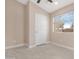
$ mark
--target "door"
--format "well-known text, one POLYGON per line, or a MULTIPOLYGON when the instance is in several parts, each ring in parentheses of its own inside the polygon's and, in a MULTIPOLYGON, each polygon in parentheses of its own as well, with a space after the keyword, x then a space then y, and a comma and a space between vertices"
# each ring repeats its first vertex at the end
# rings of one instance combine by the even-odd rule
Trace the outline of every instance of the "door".
POLYGON ((48 36, 49 38, 48 34, 49 36, 49 20, 47 15, 43 15, 43 14, 36 13, 35 16, 35 41, 36 45, 38 45, 46 43, 48 40, 48 36))

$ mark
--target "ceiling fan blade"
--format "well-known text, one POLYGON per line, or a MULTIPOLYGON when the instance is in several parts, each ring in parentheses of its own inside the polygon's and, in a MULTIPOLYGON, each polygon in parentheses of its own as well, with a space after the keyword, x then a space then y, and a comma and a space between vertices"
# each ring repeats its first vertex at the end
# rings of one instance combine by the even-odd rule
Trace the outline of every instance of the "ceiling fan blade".
MULTIPOLYGON (((40 3, 41 0, 37 0, 37 3, 40 3)), ((54 1, 51 0, 47 0, 52 3, 54 1)))
POLYGON ((51 0, 47 0, 52 3, 54 1, 51 0))
POLYGON ((37 3, 40 3, 40 0, 38 0, 37 3))

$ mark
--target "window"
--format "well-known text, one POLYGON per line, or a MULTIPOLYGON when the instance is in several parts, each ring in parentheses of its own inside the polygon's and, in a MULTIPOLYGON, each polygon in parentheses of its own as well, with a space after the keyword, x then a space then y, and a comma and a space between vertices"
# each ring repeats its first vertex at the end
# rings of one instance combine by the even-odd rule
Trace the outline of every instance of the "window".
POLYGON ((70 11, 68 12, 67 12, 63 14, 55 16, 54 17, 53 21, 54 19, 54 31, 57 32, 73 32, 74 19, 74 11, 70 11))

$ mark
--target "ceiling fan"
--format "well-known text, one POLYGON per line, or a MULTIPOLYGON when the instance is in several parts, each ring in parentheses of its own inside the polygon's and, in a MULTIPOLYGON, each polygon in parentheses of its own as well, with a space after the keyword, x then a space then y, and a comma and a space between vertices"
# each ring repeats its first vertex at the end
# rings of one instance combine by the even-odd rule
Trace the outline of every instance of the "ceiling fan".
MULTIPOLYGON (((53 1, 52 0, 48 0, 48 2, 53 3, 53 1)), ((37 0, 37 3, 40 3, 41 0, 37 0)))

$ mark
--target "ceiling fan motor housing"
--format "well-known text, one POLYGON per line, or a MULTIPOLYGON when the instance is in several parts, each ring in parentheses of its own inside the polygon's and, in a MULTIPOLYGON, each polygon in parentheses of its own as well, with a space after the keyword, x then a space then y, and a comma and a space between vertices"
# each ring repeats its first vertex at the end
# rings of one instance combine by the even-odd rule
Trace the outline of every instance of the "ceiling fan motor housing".
POLYGON ((37 3, 40 3, 40 0, 38 0, 37 3))
MULTIPOLYGON (((41 0, 37 0, 37 3, 40 3, 41 0)), ((52 3, 54 1, 51 0, 47 0, 52 3)))

